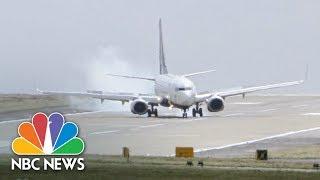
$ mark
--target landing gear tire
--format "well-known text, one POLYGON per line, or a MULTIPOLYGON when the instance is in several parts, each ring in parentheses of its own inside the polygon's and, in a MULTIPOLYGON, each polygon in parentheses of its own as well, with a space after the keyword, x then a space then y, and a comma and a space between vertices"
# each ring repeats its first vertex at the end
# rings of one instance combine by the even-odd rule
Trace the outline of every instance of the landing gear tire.
POLYGON ((183 118, 187 118, 187 114, 186 109, 185 107, 183 110, 183 118))
POLYGON ((147 113, 149 118, 150 116, 151 118, 152 113, 150 109, 148 109, 147 113))
POLYGON ((149 108, 147 111, 148 117, 151 117, 153 115, 156 117, 158 117, 158 111, 155 107, 155 110, 152 105, 150 110, 149 108))
POLYGON ((202 108, 199 108, 198 114, 199 112, 200 117, 204 117, 203 116, 202 108))
POLYGON ((185 111, 183 114, 183 118, 187 118, 187 113, 185 111))
POLYGON ((193 107, 192 112, 193 117, 196 117, 196 112, 197 114, 195 107, 194 109, 193 107))
POLYGON ((203 113, 202 108, 199 108, 199 104, 196 104, 196 108, 194 108, 192 109, 192 113, 193 117, 196 117, 197 112, 200 116, 201 117, 203 117, 203 113))
POLYGON ((154 113, 155 117, 158 117, 158 110, 156 109, 154 109, 154 113))

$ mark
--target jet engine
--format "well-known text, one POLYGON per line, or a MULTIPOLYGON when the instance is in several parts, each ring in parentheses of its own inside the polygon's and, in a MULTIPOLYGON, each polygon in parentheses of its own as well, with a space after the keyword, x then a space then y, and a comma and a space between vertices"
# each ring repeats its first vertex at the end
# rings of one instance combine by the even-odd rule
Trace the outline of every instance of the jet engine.
POLYGON ((141 99, 137 99, 131 102, 131 111, 133 114, 137 114, 141 115, 146 113, 148 109, 148 105, 147 102, 141 99))
POLYGON ((207 101, 207 109, 211 112, 215 112, 222 111, 224 108, 224 99, 222 97, 218 96, 214 96, 210 98, 207 101))

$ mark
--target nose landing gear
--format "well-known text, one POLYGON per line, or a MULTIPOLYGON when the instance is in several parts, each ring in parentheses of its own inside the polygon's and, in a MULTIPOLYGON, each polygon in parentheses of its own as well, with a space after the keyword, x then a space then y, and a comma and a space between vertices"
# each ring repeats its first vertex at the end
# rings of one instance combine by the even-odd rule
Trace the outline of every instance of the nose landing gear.
POLYGON ((201 118, 203 115, 202 108, 199 108, 199 103, 197 103, 196 106, 197 107, 192 109, 192 113, 193 117, 196 117, 197 112, 200 116, 201 118))
POLYGON ((156 108, 154 108, 154 105, 151 105, 151 109, 148 109, 147 112, 149 118, 150 116, 151 118, 152 114, 156 117, 158 117, 158 112, 156 108))

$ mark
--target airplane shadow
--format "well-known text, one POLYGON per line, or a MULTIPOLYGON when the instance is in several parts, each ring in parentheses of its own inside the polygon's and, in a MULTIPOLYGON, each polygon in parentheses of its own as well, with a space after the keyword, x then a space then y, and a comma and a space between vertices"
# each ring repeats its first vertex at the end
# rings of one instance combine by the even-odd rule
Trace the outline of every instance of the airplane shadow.
POLYGON ((184 118, 180 116, 170 115, 166 115, 164 116, 160 116, 156 117, 152 116, 153 117, 137 116, 131 117, 129 118, 142 119, 148 119, 146 118, 151 119, 190 119, 201 118, 216 117, 222 117, 218 115, 209 115, 201 117, 197 116, 197 117, 188 116, 187 118, 184 118))

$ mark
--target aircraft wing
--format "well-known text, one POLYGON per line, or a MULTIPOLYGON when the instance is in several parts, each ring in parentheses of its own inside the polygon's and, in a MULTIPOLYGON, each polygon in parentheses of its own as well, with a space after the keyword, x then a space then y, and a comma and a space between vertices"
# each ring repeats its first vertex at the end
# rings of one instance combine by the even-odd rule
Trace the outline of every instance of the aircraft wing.
POLYGON ((298 80, 300 81, 296 81, 286 82, 280 83, 267 85, 257 86, 252 87, 244 88, 233 90, 223 91, 211 93, 201 94, 196 96, 197 102, 202 102, 211 97, 212 96, 219 96, 224 98, 226 97, 244 94, 254 92, 261 91, 265 90, 278 88, 290 86, 297 85, 304 83, 304 80, 298 80))
POLYGON ((154 78, 146 77, 132 76, 127 75, 123 75, 113 74, 108 73, 105 75, 109 76, 118 77, 126 78, 137 79, 147 80, 151 81, 155 81, 155 79, 154 78))
POLYGON ((47 95, 54 95, 67 96, 82 97, 86 97, 100 99, 101 101, 106 100, 111 100, 116 101, 127 102, 132 101, 136 99, 142 99, 149 103, 153 103, 157 104, 161 102, 162 98, 158 96, 152 95, 142 94, 126 93, 122 93, 104 92, 98 91, 78 92, 72 92, 52 91, 44 91, 38 90, 39 93, 47 95))
POLYGON ((181 75, 185 77, 190 77, 198 75, 207 73, 211 72, 215 72, 217 70, 212 69, 210 70, 204 71, 193 73, 181 75))
POLYGON ((304 83, 308 78, 308 66, 307 64, 306 68, 304 80, 302 80, 292 81, 279 83, 266 85, 243 88, 233 90, 219 91, 221 92, 206 93, 200 94, 196 96, 196 102, 200 102, 198 103, 205 101, 209 98, 213 96, 219 96, 223 98, 230 97, 228 96, 243 95, 243 97, 246 93, 250 93, 260 91, 278 88, 297 85, 304 83))
POLYGON ((251 87, 234 90, 228 91, 223 92, 225 91, 215 93, 215 95, 223 97, 225 97, 237 95, 249 93, 259 91, 265 90, 278 88, 290 86, 302 84, 305 81, 303 80, 299 80, 301 81, 296 81, 280 83, 267 85, 251 87))

